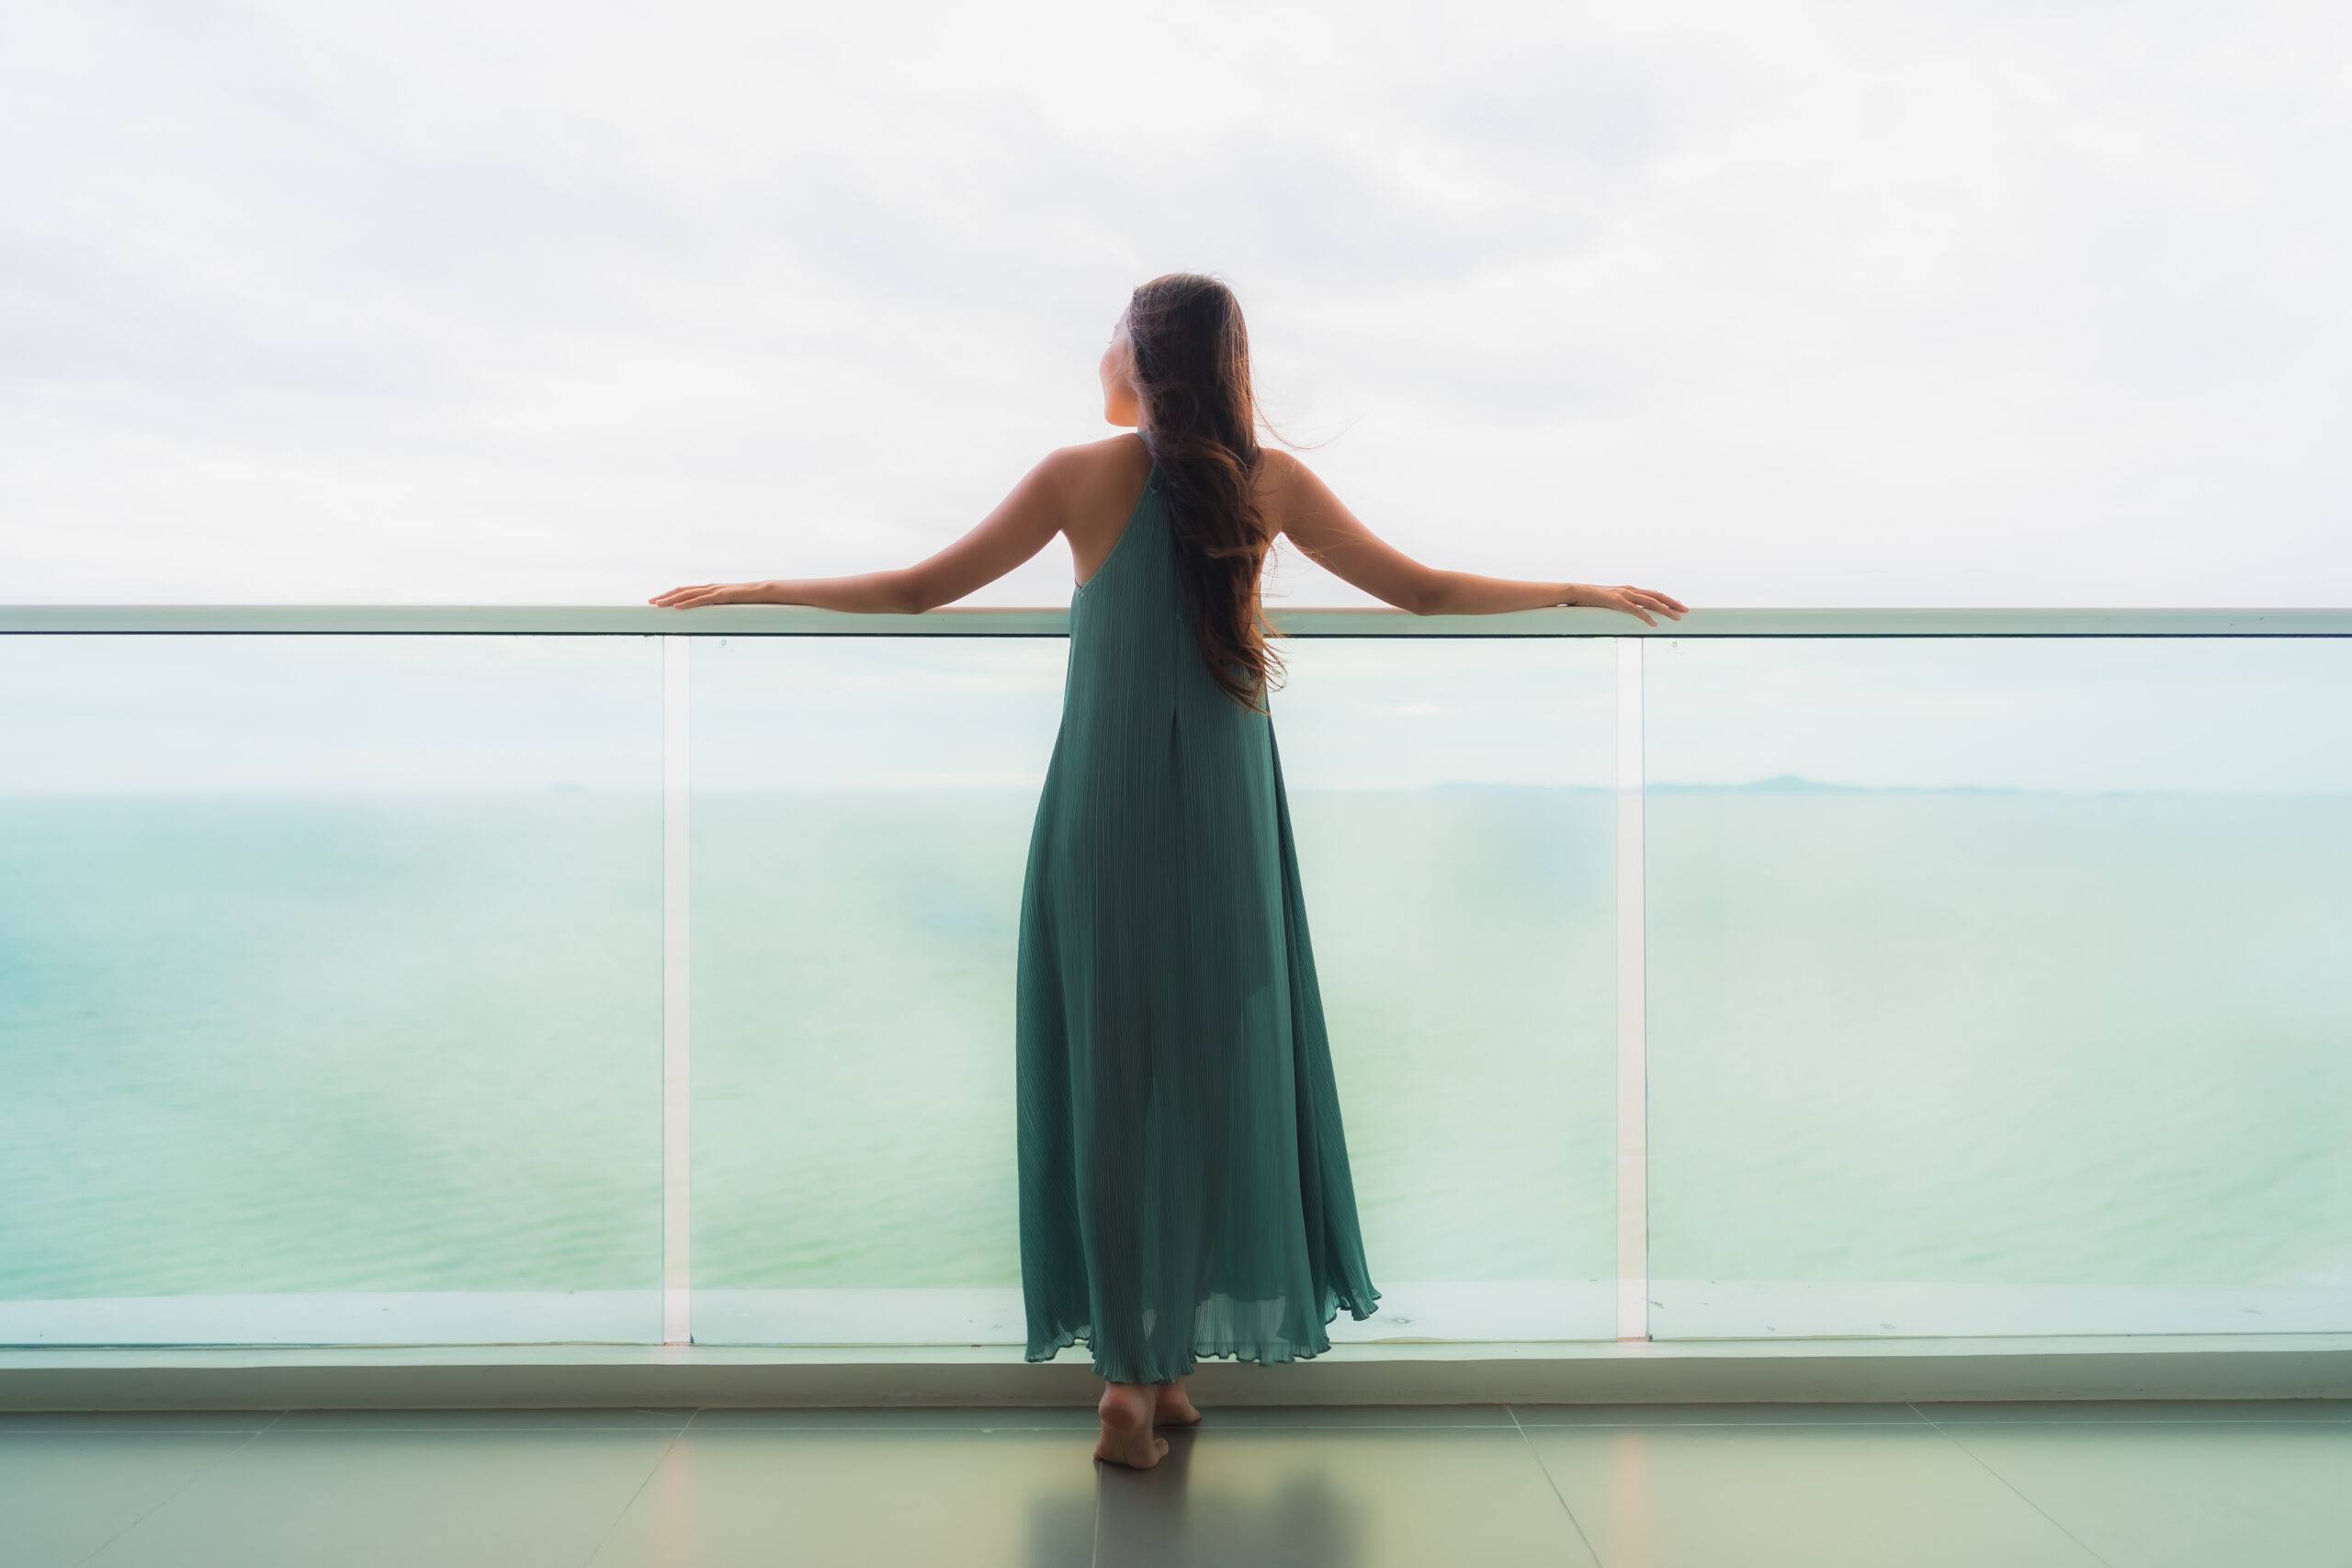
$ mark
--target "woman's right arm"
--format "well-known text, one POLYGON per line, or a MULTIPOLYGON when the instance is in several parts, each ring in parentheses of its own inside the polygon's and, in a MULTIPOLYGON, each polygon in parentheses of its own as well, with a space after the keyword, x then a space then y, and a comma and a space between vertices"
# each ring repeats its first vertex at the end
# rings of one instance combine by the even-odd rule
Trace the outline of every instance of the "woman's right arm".
POLYGON ((1287 451, 1267 447, 1263 457, 1274 470, 1270 494, 1281 528, 1306 554, 1342 580, 1385 603, 1419 615, 1481 615, 1563 605, 1618 609, 1656 626, 1651 610, 1678 620, 1689 607, 1665 594, 1644 588, 1497 578, 1430 567, 1388 546, 1358 519, 1317 475, 1287 451))

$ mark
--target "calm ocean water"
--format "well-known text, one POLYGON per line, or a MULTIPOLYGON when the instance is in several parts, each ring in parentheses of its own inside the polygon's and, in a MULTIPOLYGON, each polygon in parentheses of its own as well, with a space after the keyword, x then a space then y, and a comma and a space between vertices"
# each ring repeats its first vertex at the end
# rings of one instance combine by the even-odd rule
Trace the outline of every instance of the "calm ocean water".
MULTIPOLYGON (((1657 789, 1646 802, 1653 1271, 1727 1279, 2211 1286, 2352 1284, 2352 796, 1657 789)), ((0 798, 0 1300, 221 1292, 643 1289, 660 1274, 661 806, 653 795, 558 790, 532 795, 0 798)), ((1011 1034, 1014 919, 1035 790, 708 795, 693 818, 694 1253, 698 1285, 760 1287, 1016 1286, 1011 1034)), ((1295 791, 1309 916, 1375 1278, 1453 1281, 1607 1278, 1613 1269, 1617 931, 1613 797, 1591 789, 1295 791)))

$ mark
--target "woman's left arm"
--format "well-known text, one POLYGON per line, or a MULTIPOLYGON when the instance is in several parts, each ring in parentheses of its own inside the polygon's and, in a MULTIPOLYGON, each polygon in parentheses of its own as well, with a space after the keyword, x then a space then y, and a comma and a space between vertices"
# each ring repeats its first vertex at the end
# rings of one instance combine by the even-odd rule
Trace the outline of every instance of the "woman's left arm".
POLYGON ((1072 475, 1072 449, 1063 447, 1038 463, 984 520, 961 538, 915 566, 849 576, 684 586, 649 600, 655 606, 684 609, 720 604, 774 604, 802 605, 854 613, 915 614, 955 602, 1016 569, 1036 555, 1064 527, 1072 475))

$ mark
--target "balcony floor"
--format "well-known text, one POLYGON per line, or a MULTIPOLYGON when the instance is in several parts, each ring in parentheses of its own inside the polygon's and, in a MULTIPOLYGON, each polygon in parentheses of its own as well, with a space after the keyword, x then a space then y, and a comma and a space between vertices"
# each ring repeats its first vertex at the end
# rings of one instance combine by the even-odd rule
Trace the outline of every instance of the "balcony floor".
POLYGON ((0 1506, 12 1568, 77 1564, 566 1565, 833 1563, 1348 1565, 1672 1564, 2345 1564, 2352 1529, 2352 1400, 1950 1404, 1499 1405, 1211 1408, 1152 1472, 1126 1472, 1091 1460, 1091 1410, 504 1410, 0 1415, 0 1506))

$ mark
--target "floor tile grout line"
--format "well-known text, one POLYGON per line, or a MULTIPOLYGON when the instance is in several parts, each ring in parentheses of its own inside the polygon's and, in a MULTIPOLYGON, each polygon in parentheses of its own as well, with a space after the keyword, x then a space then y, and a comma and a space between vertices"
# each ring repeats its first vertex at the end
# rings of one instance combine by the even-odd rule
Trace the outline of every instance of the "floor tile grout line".
POLYGON ((1607 1568, 1601 1558, 1544 1461, 1540 1452, 1534 1449, 1532 1435, 1519 1420, 1515 1407, 1507 1403, 1502 1407, 1511 1417, 1513 1426, 1519 1432, 1529 1456, 1553 1493, 1562 1510, 1596 1568, 1607 1568))
MULTIPOLYGON (((1961 1420, 1939 1420, 1913 1403, 1903 1404, 1911 1419, 1830 1419, 1648 1420, 1636 1417, 1567 1421, 1518 1418, 1510 1421, 1276 1420, 1233 1422, 1229 1430, 1657 1430, 1788 1427, 1859 1428, 1928 1426, 1952 1432, 2005 1427, 2328 1427, 2352 1424, 2352 1414, 2290 1416, 2251 1413, 2207 1416, 2104 1415, 2080 1417, 2044 1414, 2004 1415, 1961 1420)), ((1085 1421, 994 1420, 958 1416, 956 1406, 904 1407, 909 1415, 937 1414, 934 1421, 778 1419, 707 1427, 703 1418, 725 1407, 697 1406, 677 1424, 548 1422, 482 1425, 389 1419, 319 1426, 313 1434, 322 1437, 384 1431, 658 1431, 707 1433, 741 1431, 901 1431, 925 1429, 1002 1433, 1057 1431, 1084 1427, 1085 1421)), ((237 1435, 235 1427, 196 1428, 74 1419, 46 1426, 0 1427, 0 1435, 65 1431, 97 1435, 135 1432, 222 1437, 237 1435)), ((272 1411, 268 1420, 243 1435, 254 1436, 306 1411, 272 1411)), ((859 1416, 868 1413, 853 1407, 826 1407, 859 1416)))
MULTIPOLYGON (((1329 1420, 1285 1422, 1229 1421, 1219 1423, 1228 1430, 1272 1428, 1288 1429, 1515 1430, 1518 1424, 1507 1421, 1441 1422, 1348 1422, 1329 1420)), ((933 1422, 933 1429, 984 1431, 1039 1430, 1090 1430, 1094 1423, 1074 1420, 1057 1423, 1019 1423, 1001 1421, 982 1423, 933 1422)), ((785 1422, 759 1424, 741 1423, 734 1430, 837 1430, 848 1428, 888 1430, 916 1429, 904 1423, 785 1422)), ((650 1427, 598 1429, 665 1429, 650 1427)), ((1763 1425, 1759 1423, 1732 1423, 1739 1425, 1763 1425)))
MULTIPOLYGON (((652 1424, 504 1423, 491 1425, 402 1423, 391 1422, 378 1424, 356 1424, 316 1427, 307 1434, 322 1439, 338 1437, 377 1435, 403 1432, 464 1432, 485 1433, 512 1432, 613 1432, 674 1433, 685 1430, 684 1424, 674 1427, 652 1424)), ((168 1428, 125 1428, 130 1431, 164 1432, 168 1428)), ((86 1432, 91 1428, 73 1428, 69 1430, 86 1432)))
MULTIPOLYGON (((916 1406, 905 1407, 910 1414, 939 1413, 941 1419, 930 1422, 795 1421, 745 1422, 715 1428, 696 1426, 699 1416, 717 1407, 703 1407, 687 1425, 696 1431, 808 1431, 811 1432, 933 1430, 980 1433, 1092 1431, 1095 1423, 1074 1414, 1060 1421, 1030 1423, 1019 1421, 963 1419, 954 1414, 960 1409, 993 1407, 916 1406)), ((1280 1430, 1402 1430, 1423 1431, 1472 1430, 1510 1431, 1519 1428, 1515 1419, 1473 1421, 1237 1421, 1218 1423, 1227 1431, 1280 1430)), ((864 1414, 880 1407, 823 1407, 864 1414)), ((1310 1408, 1338 1409, 1341 1406, 1318 1406, 1310 1408)))
POLYGON ((1822 1421, 1687 1421, 1656 1422, 1634 1421, 1538 1423, 1522 1424, 1523 1429, 1550 1431, 1610 1430, 1641 1430, 1645 1431, 1739 1428, 1781 1429, 1789 1427, 1896 1430, 1914 1429, 1919 1423, 1888 1420, 1822 1421))
MULTIPOLYGON (((2106 1568, 2115 1568, 2109 1559, 2089 1545, 2007 1477, 1984 1461, 1942 1424, 1927 1417, 1914 1404, 1910 1407, 1926 1420, 1930 1429, 1941 1436, 2031 1509, 2081 1548, 2091 1560, 2106 1568)), ((2079 1427, 2089 1423, 2066 1423, 2079 1427)))
POLYGON ((617 1511, 605 1531, 581 1561, 581 1568, 587 1568, 604 1550, 651 1481, 664 1465, 687 1429, 683 1425, 673 1431, 638 1485, 617 1511))
POLYGON ((1096 1465, 1091 1491, 1092 1507, 1092 1528, 1090 1544, 1089 1568, 1100 1568, 1101 1532, 1104 1480, 1102 1466, 1096 1465))
POLYGON ((2352 1423, 2352 1417, 2158 1417, 2074 1418, 2018 1416, 1970 1420, 1929 1423, 1955 1430, 2027 1426, 2058 1428, 2126 1427, 2203 1427, 2219 1426, 2281 1427, 2317 1427, 2352 1423))
POLYGON ((2079 1425, 2211 1424, 2299 1424, 2352 1422, 2352 1399, 2324 1397, 2314 1400, 2298 1397, 2276 1399, 2181 1399, 2115 1400, 2029 1399, 1996 1401, 1928 1401, 1931 1404, 1962 1404, 1979 1410, 1994 1406, 2027 1406, 2042 1414, 1991 1415, 1939 1421, 1915 1403, 1909 1406, 1932 1424, 1958 1427, 2029 1423, 2079 1425), (2301 1416, 2260 1414, 2214 1415, 2177 1413, 2189 1406, 2226 1404, 2245 1408, 2313 1403, 2345 1406, 2344 1413, 2301 1416), (2110 1405, 2157 1404, 2170 1406, 2176 1414, 2111 1414, 2083 1416, 2057 1416, 2049 1413, 2081 1405, 2110 1405))
POLYGON ((157 1512, 276 1426, 287 1411, 273 1411, 270 1420, 244 1436, 243 1440, 199 1469, 175 1488, 129 1521, 75 1562, 74 1568, 89 1562, 157 1512))

